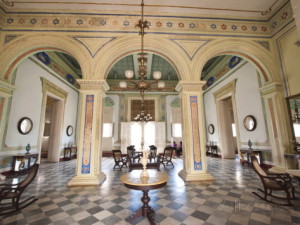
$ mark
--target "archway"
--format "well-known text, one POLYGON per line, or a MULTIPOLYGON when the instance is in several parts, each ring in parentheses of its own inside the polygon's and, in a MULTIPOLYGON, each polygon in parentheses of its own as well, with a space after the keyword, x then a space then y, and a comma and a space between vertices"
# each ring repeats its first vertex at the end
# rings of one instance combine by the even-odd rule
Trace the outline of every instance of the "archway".
POLYGON ((266 114, 266 120, 268 129, 273 161, 275 165, 283 165, 283 156, 286 146, 288 146, 289 132, 286 114, 286 109, 282 88, 278 88, 282 85, 278 82, 280 79, 278 66, 274 64, 275 60, 272 54, 261 46, 254 42, 249 41, 231 40, 225 41, 213 41, 209 43, 198 53, 202 55, 197 55, 196 59, 200 60, 198 68, 203 68, 204 64, 203 60, 206 60, 208 56, 213 57, 219 55, 234 55, 249 61, 255 68, 260 77, 260 86, 256 89, 259 89, 260 95, 266 108, 265 110, 266 114), (282 133, 278 136, 278 132, 282 133), (278 127, 282 128, 279 131, 278 127))
MULTIPOLYGON (((68 138, 64 128, 71 124, 76 129, 76 120, 78 92, 78 87, 73 87, 76 77, 66 73, 60 68, 56 61, 49 67, 49 51, 58 50, 61 52, 72 52, 75 54, 74 48, 70 42, 69 38, 62 38, 58 36, 51 40, 47 39, 43 36, 30 38, 28 36, 18 38, 7 44, 4 51, 5 57, 1 55, 1 63, 7 63, 6 71, 2 71, 3 79, 2 85, 7 88, 11 89, 11 96, 3 96, 5 103, 4 112, 11 112, 10 106, 12 103, 14 109, 17 103, 11 100, 20 101, 24 97, 26 97, 21 110, 16 110, 23 114, 29 115, 34 122, 34 127, 32 133, 22 139, 26 138, 26 145, 29 141, 32 145, 32 150, 41 153, 41 140, 44 134, 45 120, 44 112, 46 103, 45 99, 49 93, 59 99, 63 99, 63 102, 60 102, 59 113, 60 122, 58 126, 54 126, 55 130, 60 132, 52 133, 60 138, 56 140, 56 147, 57 151, 55 157, 55 161, 58 162, 62 155, 63 150, 63 146, 67 146, 70 141, 75 145, 75 136, 68 138), (29 78, 22 77, 21 81, 28 78, 27 82, 29 86, 25 89, 20 87, 21 82, 18 81, 17 76, 21 77, 28 73, 29 78), (45 78, 47 84, 51 84, 48 89, 43 85, 39 76, 45 78), (17 93, 20 98, 10 98, 17 93), (16 69, 22 65, 22 73, 16 69), (66 92, 69 98, 61 96, 66 92), (45 92, 44 97, 42 97, 41 90, 45 92), (62 82, 64 86, 61 88, 59 82, 62 82), (30 104, 25 104, 26 101, 30 101, 30 104), (26 92, 22 95, 21 90, 26 92), (61 42, 66 42, 62 46, 61 42), (52 77, 56 73, 56 78, 52 77), (37 104, 37 106, 32 106, 32 104, 37 104), (15 47, 10 49, 11 45, 15 47), (72 109, 73 105, 76 108, 72 109), (15 87, 10 84, 11 82, 15 87)), ((8 127, 10 133, 15 131, 10 128, 9 121, 13 113, 3 113, 1 120, 5 123, 4 127, 8 127)), ((1 129, 1 147, 5 142, 5 138, 11 139, 7 129, 1 129)), ((22 143, 20 137, 17 150, 21 150, 22 143)), ((6 147, 12 151, 16 145, 10 148, 11 144, 6 147)), ((83 58, 84 53, 82 53, 76 58, 83 58)), ((56 119, 58 118, 58 113, 55 113, 56 119)), ((17 118, 19 116, 14 114, 17 118)))

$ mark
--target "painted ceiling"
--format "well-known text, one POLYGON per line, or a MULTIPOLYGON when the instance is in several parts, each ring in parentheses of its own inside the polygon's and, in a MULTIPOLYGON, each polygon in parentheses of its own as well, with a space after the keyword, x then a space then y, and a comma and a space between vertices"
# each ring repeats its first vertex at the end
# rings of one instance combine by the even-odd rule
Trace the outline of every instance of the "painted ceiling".
MULTIPOLYGON (((171 64, 166 60, 158 55, 150 53, 147 53, 147 72, 146 76, 148 80, 154 80, 153 76, 153 72, 155 71, 159 71, 163 74, 161 80, 174 80, 178 81, 178 76, 175 70, 171 64)), ((133 70, 134 72, 134 78, 132 79, 137 79, 139 78, 138 69, 138 62, 137 58, 138 58, 137 54, 133 54, 125 57, 119 60, 111 69, 107 77, 109 79, 123 79, 125 78, 124 74, 126 69, 127 70, 133 70)))
MULTIPOLYGON (((163 0, 165 1, 157 0, 144 0, 145 8, 145 14, 157 14, 161 15, 170 14, 182 15, 186 14, 193 15, 205 15, 223 17, 229 17, 233 18, 239 17, 264 18, 269 18, 286 0, 225 0, 211 0, 207 1, 201 0, 163 0)), ((113 12, 117 13, 120 12, 128 14, 137 14, 140 10, 140 1, 132 0, 64 0, 60 1, 54 0, 1 0, 1 5, 7 12, 20 11, 24 11, 28 10, 33 11, 47 11, 51 10, 62 11, 78 10, 82 11, 113 12)))
MULTIPOLYGON (((76 59, 69 55, 59 52, 48 51, 46 52, 40 52, 34 55, 36 58, 49 68, 76 88, 79 88, 76 79, 81 79, 82 77, 80 66, 76 60, 76 59)), ((179 76, 174 68, 167 60, 156 54, 148 53, 147 73, 146 78, 149 82, 154 82, 153 73, 155 71, 160 71, 162 74, 161 80, 167 84, 163 91, 164 92, 175 92, 175 87, 179 81, 179 76)), ((203 68, 201 76, 201 80, 208 81, 204 88, 208 88, 242 61, 242 59, 238 57, 229 55, 221 55, 213 58, 208 61, 203 68)), ((133 80, 139 80, 137 54, 132 54, 122 58, 113 65, 107 76, 107 82, 110 87, 110 91, 120 91, 119 82, 125 80, 125 70, 134 70, 134 75, 133 80)))

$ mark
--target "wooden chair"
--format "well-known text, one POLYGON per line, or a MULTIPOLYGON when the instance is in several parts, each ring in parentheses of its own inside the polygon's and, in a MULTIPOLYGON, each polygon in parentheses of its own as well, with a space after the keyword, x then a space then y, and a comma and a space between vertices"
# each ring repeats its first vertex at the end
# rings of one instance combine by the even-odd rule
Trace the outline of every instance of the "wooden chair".
POLYGON ((152 162, 152 158, 153 159, 155 163, 155 160, 157 156, 156 157, 157 153, 157 147, 153 145, 151 145, 149 146, 150 150, 148 158, 149 158, 150 162, 152 162))
POLYGON ((121 150, 112 150, 115 163, 114 167, 113 168, 114 171, 116 167, 118 167, 120 171, 125 165, 127 168, 127 154, 122 154, 121 150))
MULTIPOLYGON (((131 172, 133 170, 138 170, 143 169, 143 165, 138 161, 137 161, 128 154, 128 164, 129 172, 131 172)), ((146 169, 155 169, 159 171, 160 171, 160 163, 158 162, 148 162, 146 167, 148 168, 146 169)))
POLYGON ((128 160, 129 158, 133 160, 134 163, 136 160, 139 161, 141 156, 140 154, 137 154, 136 149, 135 151, 134 145, 131 145, 127 147, 127 154, 128 160))
POLYGON ((240 153, 240 163, 244 166, 246 163, 248 167, 250 163, 249 162, 247 158, 245 158, 245 154, 240 153))
POLYGON ((30 168, 29 173, 25 179, 20 182, 16 184, 0 184, 0 215, 4 215, 19 211, 20 210, 26 207, 31 204, 37 200, 39 200, 34 196, 30 197, 22 201, 20 201, 22 194, 27 187, 34 179, 35 178, 39 168, 39 164, 35 164, 30 168))
POLYGON ((158 162, 162 164, 163 164, 163 165, 165 169, 167 165, 171 164, 174 169, 174 164, 172 162, 172 157, 174 149, 173 147, 169 146, 164 149, 164 153, 160 153, 158 158, 158 162))
POLYGON ((290 206, 294 205, 289 201, 292 199, 295 199, 295 188, 292 183, 291 177, 288 174, 284 173, 281 174, 277 173, 278 174, 273 173, 269 173, 263 170, 259 164, 257 159, 253 154, 251 157, 251 163, 253 168, 260 178, 264 188, 264 190, 260 189, 257 189, 265 194, 262 196, 255 192, 251 192, 260 198, 268 202, 281 205, 286 205, 290 206), (283 204, 277 203, 267 199, 268 196, 270 196, 281 199, 286 200, 288 204, 283 204), (272 194, 272 191, 283 191, 286 193, 286 197, 280 197, 272 194), (291 197, 292 194, 292 198, 291 197))

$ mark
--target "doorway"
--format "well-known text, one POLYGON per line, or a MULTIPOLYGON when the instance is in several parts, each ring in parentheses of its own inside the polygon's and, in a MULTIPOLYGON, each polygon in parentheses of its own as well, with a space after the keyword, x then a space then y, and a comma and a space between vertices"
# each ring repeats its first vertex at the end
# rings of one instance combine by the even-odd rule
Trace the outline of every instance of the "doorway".
POLYGON ((222 147, 222 158, 234 159, 236 154, 238 153, 237 145, 236 128, 234 116, 233 105, 232 97, 231 96, 226 98, 219 101, 218 102, 219 116, 220 126, 221 136, 220 136, 222 147))
POLYGON ((46 104, 45 117, 44 131, 43 132, 41 152, 41 158, 44 158, 48 160, 46 161, 53 162, 59 162, 60 156, 61 129, 62 125, 63 115, 63 102, 50 96, 47 96, 46 104))

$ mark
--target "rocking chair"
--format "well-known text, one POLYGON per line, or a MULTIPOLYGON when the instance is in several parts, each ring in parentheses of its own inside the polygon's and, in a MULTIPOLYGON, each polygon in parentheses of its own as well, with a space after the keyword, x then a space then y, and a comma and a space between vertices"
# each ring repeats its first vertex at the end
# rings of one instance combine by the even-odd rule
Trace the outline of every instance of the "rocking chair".
POLYGON ((265 194, 262 196, 255 192, 251 192, 254 194, 263 200, 264 200, 271 203, 280 205, 285 206, 293 206, 293 205, 290 201, 290 200, 295 199, 295 188, 292 183, 291 177, 287 174, 283 173, 281 174, 269 173, 264 171, 259 164, 257 159, 253 154, 251 157, 251 163, 253 168, 260 178, 264 188, 264 190, 260 189, 257 189, 260 191, 265 194), (281 204, 267 199, 268 195, 269 196, 280 199, 286 200, 288 204, 281 204), (272 191, 283 191, 286 193, 286 197, 280 197, 272 194, 272 191), (292 199, 291 197, 292 194, 292 199))
POLYGON ((34 196, 30 197, 22 201, 20 201, 21 196, 23 192, 27 187, 34 179, 35 178, 39 168, 39 164, 34 164, 30 169, 29 173, 25 179, 20 182, 16 184, 0 184, 0 215, 4 215, 19 211, 20 210, 26 207, 37 200, 39 200, 34 196))

